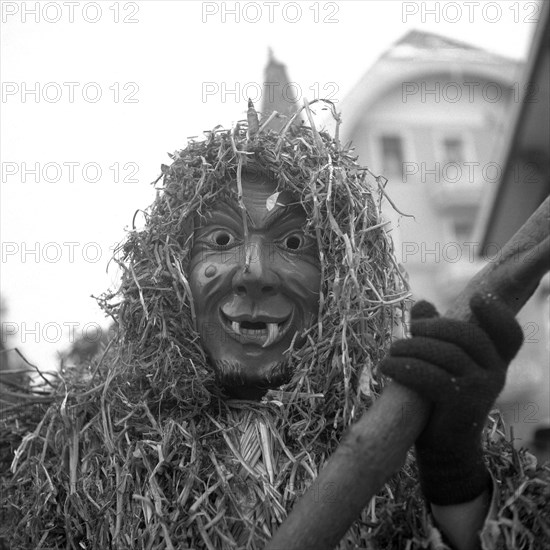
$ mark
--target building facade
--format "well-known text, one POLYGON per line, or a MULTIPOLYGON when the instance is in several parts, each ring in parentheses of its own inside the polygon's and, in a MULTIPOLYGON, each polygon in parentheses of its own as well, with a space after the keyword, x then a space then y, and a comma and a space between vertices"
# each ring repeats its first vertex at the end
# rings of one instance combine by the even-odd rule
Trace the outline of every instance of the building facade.
POLYGON ((496 160, 501 138, 509 124, 508 113, 519 95, 521 64, 464 44, 431 34, 412 31, 392 46, 367 72, 338 107, 342 114, 342 133, 345 141, 352 141, 361 163, 367 165, 372 172, 388 179, 386 190, 400 211, 412 217, 403 216, 386 204, 385 214, 393 221, 393 237, 398 258, 408 273, 415 298, 432 300, 444 311, 462 286, 479 268, 478 245, 474 240, 474 227, 479 206, 490 185, 498 179, 501 169, 496 160))

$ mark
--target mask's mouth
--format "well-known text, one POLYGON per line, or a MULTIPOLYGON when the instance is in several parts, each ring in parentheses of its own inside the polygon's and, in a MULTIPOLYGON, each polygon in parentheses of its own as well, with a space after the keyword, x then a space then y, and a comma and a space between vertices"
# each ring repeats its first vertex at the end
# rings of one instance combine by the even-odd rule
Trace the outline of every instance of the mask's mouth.
POLYGON ((290 326, 293 315, 292 313, 287 319, 281 320, 273 318, 255 318, 251 316, 245 315, 237 317, 231 317, 225 314, 220 309, 220 317, 223 325, 228 333, 243 344, 248 344, 248 343, 260 345, 263 349, 277 343, 284 337, 290 326))

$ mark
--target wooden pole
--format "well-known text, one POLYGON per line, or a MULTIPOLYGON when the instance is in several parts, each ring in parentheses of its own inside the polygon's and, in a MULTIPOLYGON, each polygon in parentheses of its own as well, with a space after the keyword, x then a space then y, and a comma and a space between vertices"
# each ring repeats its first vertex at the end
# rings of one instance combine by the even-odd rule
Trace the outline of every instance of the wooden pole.
MULTIPOLYGON (((332 550, 371 499, 404 463, 407 452, 422 431, 428 419, 429 405, 414 392, 392 381, 385 389, 380 397, 361 419, 351 426, 337 449, 324 467, 315 483, 298 502, 266 548, 266 550, 332 550)), ((465 320, 470 320, 469 299, 475 292, 491 293, 507 304, 515 314, 519 311, 536 289, 541 279, 550 268, 550 196, 537 210, 504 247, 499 259, 488 264, 468 283, 445 316, 465 320)))

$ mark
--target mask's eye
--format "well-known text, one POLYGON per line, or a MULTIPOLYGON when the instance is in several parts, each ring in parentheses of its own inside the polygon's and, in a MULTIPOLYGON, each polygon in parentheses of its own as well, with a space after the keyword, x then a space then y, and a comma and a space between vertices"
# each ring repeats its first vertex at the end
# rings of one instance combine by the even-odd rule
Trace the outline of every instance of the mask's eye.
POLYGON ((286 248, 290 250, 298 250, 303 247, 305 243, 305 239, 304 235, 297 233, 293 233, 288 235, 283 239, 283 243, 286 248))
POLYGON ((211 233, 210 238, 211 243, 218 247, 228 247, 232 246, 235 242, 235 237, 228 231, 224 229, 220 229, 215 231, 211 233))

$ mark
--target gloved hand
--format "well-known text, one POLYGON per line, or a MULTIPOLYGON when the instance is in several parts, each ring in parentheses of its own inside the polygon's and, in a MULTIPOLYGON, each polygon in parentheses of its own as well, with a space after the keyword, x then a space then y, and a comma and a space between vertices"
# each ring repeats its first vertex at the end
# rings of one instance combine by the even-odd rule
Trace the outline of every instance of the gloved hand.
POLYGON ((473 500, 490 486, 490 476, 483 460, 481 435, 487 416, 504 385, 507 367, 523 343, 523 333, 512 312, 504 305, 491 296, 476 295, 471 299, 470 306, 475 322, 464 322, 440 317, 433 305, 423 301, 416 303, 411 312, 411 338, 395 342, 380 367, 382 373, 414 391, 433 404, 428 424, 415 443, 421 486, 425 497, 434 504, 443 505, 456 504, 473 500))

